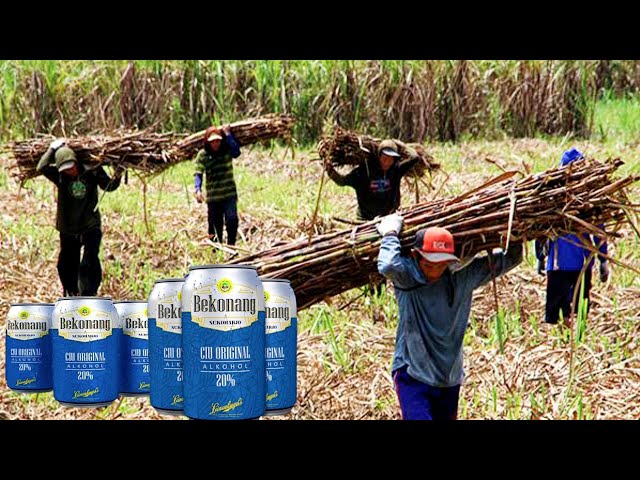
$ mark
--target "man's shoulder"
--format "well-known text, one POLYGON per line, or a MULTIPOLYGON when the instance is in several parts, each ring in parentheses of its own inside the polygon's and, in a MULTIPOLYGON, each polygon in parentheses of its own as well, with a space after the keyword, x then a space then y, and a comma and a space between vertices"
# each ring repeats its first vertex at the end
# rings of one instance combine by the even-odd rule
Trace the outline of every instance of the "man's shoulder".
POLYGON ((368 166, 366 162, 360 162, 354 166, 352 166, 350 172, 353 173, 359 173, 366 172, 369 170, 368 166))
POLYGON ((198 150, 196 155, 196 159, 199 159, 203 157, 208 157, 209 155, 204 148, 202 148, 198 150))
POLYGON ((394 177, 398 177, 399 178, 402 174, 402 168, 400 164, 400 162, 396 161, 389 170, 394 177))
POLYGON ((361 177, 363 172, 366 172, 366 168, 364 164, 360 163, 354 167, 350 170, 349 169, 348 175, 354 178, 361 177))
MULTIPOLYGON (((581 241, 579 236, 575 234, 571 233, 570 234, 566 234, 559 237, 555 240, 555 242, 560 241, 561 241, 572 246, 577 246, 575 247, 581 248, 580 245, 573 245, 576 243, 580 243, 581 241)), ((588 239, 588 234, 587 233, 587 237, 583 237, 588 239)), ((551 243, 554 243, 554 241, 551 241, 551 243)))
POLYGON ((412 281, 418 284, 424 283, 424 278, 419 269, 415 260, 409 256, 401 255, 399 257, 399 261, 400 261, 411 278, 412 281))
POLYGON ((78 164, 79 173, 78 175, 83 178, 94 178, 102 174, 106 173, 102 165, 87 165, 83 163, 78 164))
POLYGON ((406 276, 399 280, 392 280, 392 284, 401 292, 405 292, 414 291, 421 287, 426 287, 428 283, 415 264, 409 257, 402 257, 402 261, 405 267, 406 276))
POLYGON ((463 265, 457 269, 453 271, 450 270, 453 279, 460 279, 469 273, 486 263, 488 264, 488 255, 480 256, 482 255, 474 255, 473 258, 466 260, 463 265))

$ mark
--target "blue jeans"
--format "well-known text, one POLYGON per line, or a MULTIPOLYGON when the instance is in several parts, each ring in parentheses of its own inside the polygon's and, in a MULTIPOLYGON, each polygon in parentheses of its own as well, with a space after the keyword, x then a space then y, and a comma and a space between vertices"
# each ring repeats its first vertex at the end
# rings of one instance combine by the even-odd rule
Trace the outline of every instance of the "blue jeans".
POLYGON ((407 367, 403 367, 394 371, 392 375, 401 409, 403 420, 456 420, 458 404, 460 385, 449 387, 433 387, 416 380, 407 373, 407 367))
POLYGON ((223 243, 223 225, 226 224, 227 232, 227 245, 235 245, 236 241, 238 227, 237 202, 237 196, 220 201, 207 202, 208 210, 208 232, 216 242, 223 243))

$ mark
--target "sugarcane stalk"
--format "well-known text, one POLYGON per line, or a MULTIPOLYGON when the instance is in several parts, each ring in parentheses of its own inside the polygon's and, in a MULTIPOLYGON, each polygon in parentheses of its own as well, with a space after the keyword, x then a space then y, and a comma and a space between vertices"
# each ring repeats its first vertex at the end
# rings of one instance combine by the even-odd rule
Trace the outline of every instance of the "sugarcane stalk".
MULTIPOLYGON (((624 189, 640 179, 636 175, 614 180, 611 176, 622 163, 619 159, 598 162, 594 160, 578 162, 567 167, 557 167, 518 180, 513 177, 487 183, 480 189, 455 197, 420 203, 407 208, 403 213, 406 224, 399 238, 403 249, 411 248, 415 233, 421 228, 432 226, 447 227, 452 233, 456 243, 456 253, 464 260, 484 251, 516 244, 539 238, 554 237, 568 233, 588 232, 609 237, 617 234, 611 230, 629 222, 625 208, 629 205, 624 189), (604 230, 593 225, 602 225, 604 230)), ((231 264, 247 264, 256 266, 260 274, 272 278, 289 278, 298 298, 299 309, 303 309, 326 298, 368 283, 370 275, 378 273, 376 262, 381 240, 375 228, 376 219, 351 228, 316 236, 310 240, 307 236, 287 244, 233 260, 231 264)))
MULTIPOLYGON (((363 164, 367 167, 369 160, 377 156, 378 149, 381 139, 365 135, 359 135, 338 127, 334 127, 332 132, 323 136, 318 145, 318 152, 323 161, 330 161, 334 166, 363 164)), ((416 151, 419 157, 419 161, 408 173, 421 177, 428 171, 439 170, 440 166, 421 144, 413 143, 405 143, 398 139, 394 139, 398 147, 398 152, 401 156, 401 160, 409 159, 408 147, 416 151)))
MULTIPOLYGON (((117 165, 139 171, 141 175, 148 176, 156 175, 173 165, 183 161, 192 159, 203 144, 204 131, 189 135, 178 133, 165 133, 116 131, 111 136, 99 135, 67 139, 67 145, 73 149, 79 161, 88 165, 117 165)), ((294 118, 288 115, 268 115, 257 119, 245 120, 231 124, 231 130, 241 146, 277 138, 291 139, 294 118)), ((36 177, 41 174, 36 170, 36 165, 55 137, 46 135, 38 138, 11 142, 3 148, 1 153, 12 161, 11 172, 21 181, 36 177)))

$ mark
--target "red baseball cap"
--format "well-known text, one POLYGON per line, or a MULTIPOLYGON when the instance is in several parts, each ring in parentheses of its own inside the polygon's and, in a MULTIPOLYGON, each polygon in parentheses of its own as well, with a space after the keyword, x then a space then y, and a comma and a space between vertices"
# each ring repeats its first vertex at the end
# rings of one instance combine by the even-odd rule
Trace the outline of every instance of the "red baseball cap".
POLYGON ((414 243, 414 248, 427 260, 434 263, 447 262, 460 262, 459 258, 454 255, 454 240, 452 234, 446 229, 439 227, 430 227, 417 231, 414 243))

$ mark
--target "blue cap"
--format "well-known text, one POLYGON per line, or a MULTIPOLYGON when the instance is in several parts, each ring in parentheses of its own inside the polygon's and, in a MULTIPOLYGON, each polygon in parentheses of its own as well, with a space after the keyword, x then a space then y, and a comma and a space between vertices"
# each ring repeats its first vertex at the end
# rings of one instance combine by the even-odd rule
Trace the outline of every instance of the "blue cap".
POLYGON ((568 149, 570 150, 565 151, 561 159, 561 166, 564 166, 569 164, 576 160, 584 158, 584 155, 580 151, 575 148, 568 149))

